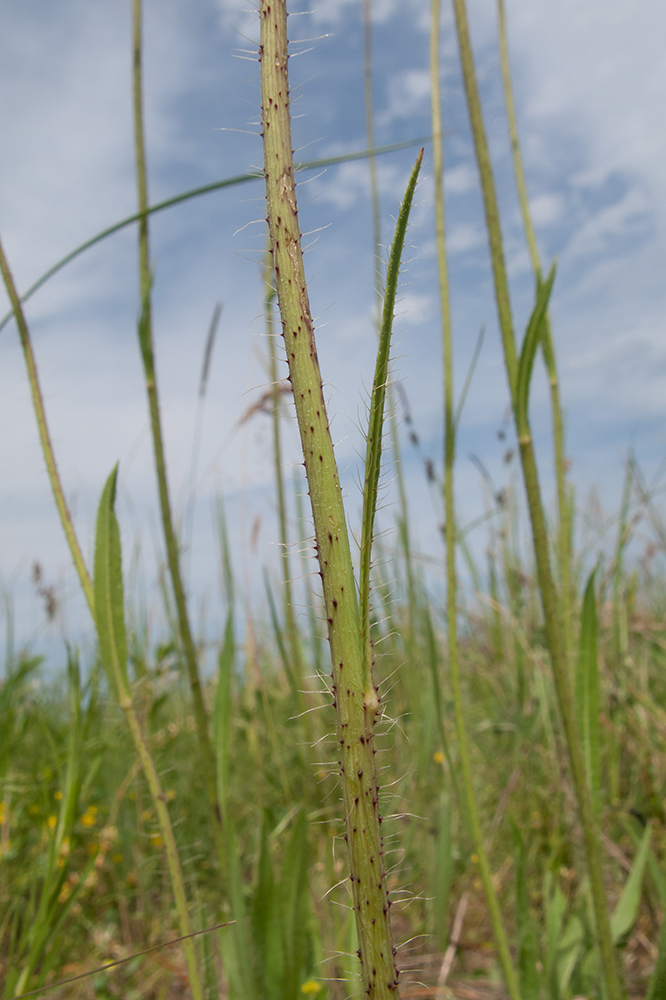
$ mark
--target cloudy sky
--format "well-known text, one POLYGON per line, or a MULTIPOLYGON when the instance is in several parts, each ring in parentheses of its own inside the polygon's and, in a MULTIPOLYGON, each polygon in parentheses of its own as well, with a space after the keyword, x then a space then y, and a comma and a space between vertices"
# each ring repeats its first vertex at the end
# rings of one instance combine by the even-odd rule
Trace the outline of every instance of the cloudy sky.
MULTIPOLYGON (((543 260, 559 259, 552 313, 567 416, 569 454, 581 504, 593 485, 609 512, 617 506, 626 451, 633 445, 648 476, 666 455, 666 252, 665 7, 658 0, 506 1, 516 98, 530 196, 543 260)), ((186 562, 195 620, 212 635, 221 617, 218 548, 210 511, 216 494, 225 499, 239 580, 255 596, 263 565, 278 573, 269 423, 262 413, 239 423, 268 383, 260 266, 265 211, 260 181, 204 197, 154 217, 152 225, 157 355, 172 496, 182 518, 189 498, 200 370, 207 329, 216 301, 224 305, 204 409, 193 532, 187 534, 186 562)), ((130 83, 130 2, 6 0, 0 6, 0 233, 20 290, 78 243, 135 210, 130 83)), ((158 621, 157 568, 162 559, 146 408, 137 343, 136 232, 128 228, 81 257, 40 290, 27 309, 57 456, 84 550, 91 557, 97 498, 113 463, 120 461, 119 508, 128 574, 143 593, 148 618, 158 621)), ((151 201, 261 165, 257 15, 250 0, 145 0, 145 85, 151 201)), ((301 175, 300 201, 320 355, 353 525, 361 502, 354 477, 373 366, 372 232, 367 164, 362 161, 301 175)), ((481 326, 487 332, 461 424, 458 458, 458 504, 463 524, 477 516, 487 502, 474 454, 500 487, 516 474, 502 462, 512 437, 499 441, 507 404, 475 164, 466 118, 450 10, 445 10, 442 41, 447 208, 458 387, 462 382, 481 326)), ((0 585, 15 609, 17 643, 43 648, 90 631, 49 492, 15 326, 0 332, 0 585), (59 597, 61 612, 50 627, 31 575, 36 561, 59 597)), ((435 270, 430 153, 428 147, 413 215, 396 325, 394 370, 421 442, 421 457, 410 449, 404 416, 400 430, 417 545, 438 560, 437 503, 424 484, 422 456, 439 463, 441 452, 441 358, 435 270)), ((314 0, 293 5, 290 29, 297 55, 291 64, 296 156, 308 160, 364 148, 362 7, 360 0, 314 0)), ((430 130, 427 68, 429 4, 423 0, 374 0, 375 137, 380 145, 427 135, 430 130)), ((494 0, 471 0, 470 15, 488 128, 500 192, 517 328, 522 330, 531 308, 532 283, 513 185, 499 72, 494 0)), ((383 237, 386 243, 416 150, 385 155, 379 163, 383 237)), ((533 417, 542 442, 547 440, 547 395, 542 377, 533 390, 533 417)), ((298 476, 297 440, 291 415, 285 423, 288 476, 298 476)), ((390 467, 383 527, 393 521, 390 467)), ((548 448, 542 448, 543 480, 551 484, 548 448)))

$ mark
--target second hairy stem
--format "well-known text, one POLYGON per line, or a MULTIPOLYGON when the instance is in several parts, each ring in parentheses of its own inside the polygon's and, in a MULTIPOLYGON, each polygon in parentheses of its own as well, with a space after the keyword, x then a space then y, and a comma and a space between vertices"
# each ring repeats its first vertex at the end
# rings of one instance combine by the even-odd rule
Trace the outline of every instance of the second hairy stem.
POLYGON ((359 610, 346 519, 325 404, 302 257, 294 178, 289 99, 286 0, 262 0, 260 11, 261 33, 260 49, 262 96, 262 122, 270 240, 279 306, 310 495, 332 657, 333 681, 345 811, 346 835, 350 856, 352 892, 359 939, 364 989, 368 997, 385 1000, 396 995, 397 979, 389 915, 389 903, 383 857, 373 739, 378 700, 377 691, 363 691, 363 656, 359 610))

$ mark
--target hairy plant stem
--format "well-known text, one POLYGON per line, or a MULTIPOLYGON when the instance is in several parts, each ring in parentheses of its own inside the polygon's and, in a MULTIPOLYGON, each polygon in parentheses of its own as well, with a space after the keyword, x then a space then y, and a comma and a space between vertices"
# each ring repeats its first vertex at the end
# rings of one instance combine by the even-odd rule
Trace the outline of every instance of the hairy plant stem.
POLYGON ((287 523, 287 512, 285 496, 280 427, 280 390, 278 382, 277 354, 273 307, 275 296, 272 267, 269 256, 265 270, 265 310, 269 348, 269 370, 272 389, 272 415, 273 447, 282 566, 283 608, 291 658, 292 671, 298 689, 297 694, 302 708, 306 706, 301 690, 304 673, 300 642, 294 614, 287 523))
MULTIPOLYGON (((559 596, 567 657, 570 662, 573 649, 573 621, 571 579, 571 558, 572 554, 570 505, 566 480, 566 464, 564 450, 564 423, 556 359, 549 316, 546 315, 542 330, 542 346, 550 387, 554 458, 557 489, 559 523, 557 540, 558 544, 559 596)), ((515 179, 522 219, 532 265, 537 283, 542 280, 542 267, 530 211, 521 153, 511 78, 504 0, 497 0, 500 60, 515 179)))
POLYGON ((0 269, 16 320, 27 369, 34 410, 36 417, 40 441, 54 498, 60 519, 91 616, 95 619, 93 585, 80 548, 58 471, 47 422, 29 330, 18 293, 3 248, 0 242, 0 269))
POLYGON ((178 543, 174 529, 169 493, 156 376, 152 326, 151 297, 152 276, 150 262, 148 215, 148 190, 143 115, 142 72, 142 0, 133 0, 133 87, 136 170, 139 216, 139 282, 142 308, 139 329, 140 346, 144 370, 161 514, 167 558, 176 606, 180 641, 187 668, 192 695, 195 721, 201 751, 203 776, 213 820, 212 826, 218 855, 222 864, 225 855, 221 831, 221 814, 217 797, 215 756, 208 728, 208 719, 200 681, 196 649, 190 625, 185 592, 181 573, 178 543))
POLYGON ((449 665, 467 815, 506 986, 512 1000, 521 1000, 518 978, 514 968, 497 895, 493 884, 476 801, 468 745, 460 677, 457 622, 456 528, 454 478, 456 435, 451 307, 446 246, 445 212, 443 174, 443 156, 439 46, 440 34, 441 0, 431 0, 430 65, 434 176, 435 223, 442 332, 444 383, 445 446, 443 491, 444 495, 447 598, 447 622, 449 665))
POLYGON ((348 848, 350 857, 352 893, 357 926, 364 988, 368 997, 385 1000, 396 995, 397 977, 390 924, 388 891, 384 867, 378 798, 379 792, 374 761, 374 727, 380 699, 374 687, 370 695, 363 690, 363 651, 359 610, 345 513, 324 398, 302 256, 295 187, 289 104, 287 18, 286 0, 262 0, 260 8, 260 46, 263 140, 270 241, 279 306, 310 495, 329 634, 348 848))
POLYGON ((516 425, 534 544, 538 579, 555 687, 564 729, 584 840, 602 969, 609 1000, 621 1000, 624 991, 614 953, 603 874, 601 839, 586 776, 584 758, 575 714, 573 692, 556 591, 551 570, 547 532, 526 405, 524 418, 519 420, 518 373, 515 341, 499 214, 492 168, 485 130, 470 38, 465 0, 453 0, 463 79, 481 184, 495 287, 495 295, 510 391, 516 425))

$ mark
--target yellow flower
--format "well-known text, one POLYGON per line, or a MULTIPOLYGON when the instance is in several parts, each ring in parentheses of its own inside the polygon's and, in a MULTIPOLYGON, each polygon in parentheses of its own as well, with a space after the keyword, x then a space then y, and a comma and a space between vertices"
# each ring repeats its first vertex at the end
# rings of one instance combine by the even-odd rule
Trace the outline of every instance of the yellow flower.
POLYGON ((170 789, 166 791, 166 796, 165 796, 167 801, 171 801, 175 799, 177 794, 175 790, 174 789, 170 789))
POLYGON ((39 814, 40 810, 39 806, 35 805, 31 805, 28 809, 29 814, 34 816, 39 814))
POLYGON ((63 794, 61 790, 56 790, 54 794, 54 799, 58 801, 62 800, 63 796, 63 794))
POLYGON ((435 763, 440 764, 444 763, 445 757, 443 751, 438 751, 433 754, 433 759, 435 763))
POLYGON ((0 801, 0 824, 5 822, 5 804, 3 800, 1 803, 0 801))
POLYGON ((57 817, 54 815, 49 815, 47 822, 48 827, 51 831, 54 830, 57 824, 57 817))
POLYGON ((118 864, 122 863, 123 858, 122 854, 118 853, 116 853, 112 855, 112 860, 114 864, 118 865, 118 864))
POLYGON ((301 992, 307 995, 310 994, 314 995, 321 991, 321 984, 312 979, 310 979, 301 985, 301 992))
POLYGON ((471 856, 471 860, 473 864, 478 864, 478 857, 476 854, 472 854, 471 856))
POLYGON ((147 821, 151 819, 152 815, 152 810, 150 809, 145 809, 141 814, 141 818, 143 821, 147 821))
POLYGON ((58 902, 62 904, 68 899, 71 893, 71 887, 68 882, 64 882, 62 887, 58 898, 58 902))
POLYGON ((150 841, 152 846, 159 849, 163 846, 163 838, 159 833, 155 832, 150 835, 150 841))

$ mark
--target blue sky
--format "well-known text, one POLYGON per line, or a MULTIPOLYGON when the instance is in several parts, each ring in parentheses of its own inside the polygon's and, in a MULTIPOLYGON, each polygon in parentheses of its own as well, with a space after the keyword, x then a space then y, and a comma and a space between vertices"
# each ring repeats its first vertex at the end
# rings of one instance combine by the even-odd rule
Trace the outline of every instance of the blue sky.
MULTIPOLYGON (((666 338, 664 329, 666 233, 664 5, 653 0, 507 2, 516 99, 530 196, 543 259, 559 259, 552 313, 567 416, 568 450, 581 504, 592 485, 609 511, 617 506, 626 451, 632 445, 649 474, 666 455, 666 338)), ((262 414, 239 426, 240 417, 259 398, 267 382, 259 261, 264 241, 262 188, 259 182, 209 196, 155 217, 152 227, 157 355, 173 500, 179 513, 185 509, 203 347, 211 314, 218 299, 223 311, 205 406, 194 530, 187 554, 194 620, 213 633, 221 617, 217 545, 211 523, 212 498, 225 496, 239 574, 248 593, 257 593, 263 564, 278 573, 269 423, 262 414)), ((130 87, 130 4, 92 5, 80 0, 6 0, 0 8, 0 232, 19 287, 24 288, 65 252, 135 208, 130 87)), ((85 551, 92 554, 95 509, 104 479, 120 459, 120 515, 129 575, 133 547, 140 544, 148 619, 160 621, 156 576, 161 554, 147 418, 135 332, 137 301, 135 233, 127 229, 83 256, 36 295, 27 309, 60 468, 85 551)), ((261 165, 256 12, 246 0, 146 0, 146 107, 151 200, 261 165)), ((353 525, 361 503, 354 475, 373 366, 372 237, 367 164, 358 162, 305 176, 299 192, 312 303, 319 330, 319 350, 353 525)), ((483 349, 461 424, 457 471, 460 520, 469 522, 483 510, 487 498, 471 453, 482 459, 499 487, 512 479, 502 459, 507 444, 498 440, 507 404, 475 164, 466 119, 450 11, 445 8, 442 41, 447 208, 458 386, 462 383, 481 325, 487 326, 483 349)), ((52 502, 41 455, 14 325, 0 333, 0 582, 15 604, 17 640, 54 648, 61 636, 90 633, 52 502), (49 626, 29 575, 36 560, 61 599, 61 615, 49 626)), ((304 160, 364 147, 361 0, 315 0, 292 8, 291 37, 305 40, 291 64, 295 146, 304 160)), ((413 215, 395 330, 394 373, 402 385, 424 453, 438 463, 441 455, 441 357, 432 218, 431 160, 428 148, 413 215)), ((374 87, 377 143, 399 142, 430 132, 427 68, 429 5, 421 0, 376 0, 374 7, 374 87)), ((512 179, 496 46, 495 4, 489 0, 471 0, 470 14, 487 124, 500 192, 517 329, 523 328, 531 306, 532 283, 512 179)), ((401 424, 410 503, 419 547, 439 560, 438 515, 401 424)), ((379 160, 383 239, 386 244, 415 153, 410 149, 379 160)), ((540 440, 547 441, 546 381, 536 379, 532 413, 540 440)), ((297 435, 291 417, 285 425, 288 475, 298 475, 297 435)), ((383 526, 392 523, 390 467, 383 526)), ((551 482, 546 447, 541 460, 546 484, 551 482)))

